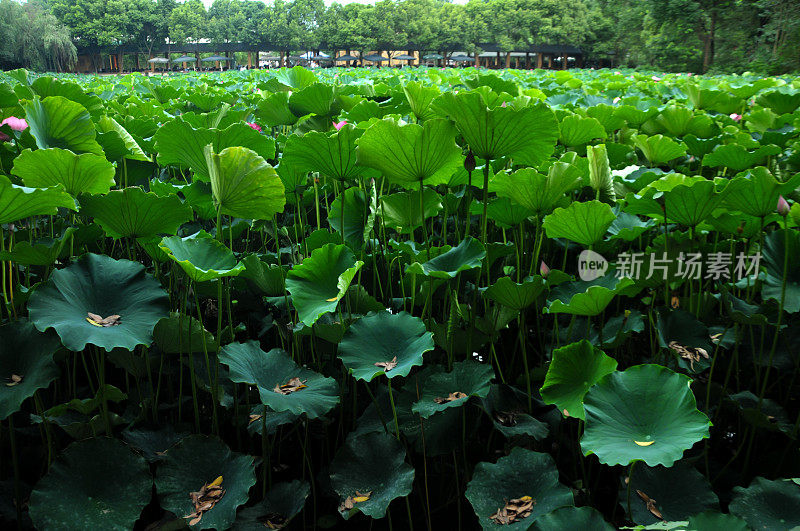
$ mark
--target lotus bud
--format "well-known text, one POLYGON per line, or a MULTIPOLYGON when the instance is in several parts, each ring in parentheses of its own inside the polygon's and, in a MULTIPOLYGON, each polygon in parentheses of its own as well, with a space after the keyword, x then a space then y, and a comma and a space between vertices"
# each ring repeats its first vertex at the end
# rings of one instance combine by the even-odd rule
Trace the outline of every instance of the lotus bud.
POLYGON ((544 261, 541 261, 539 270, 542 277, 546 278, 549 274, 550 273, 550 269, 546 264, 544 261))
POLYGON ((467 172, 471 172, 475 170, 476 164, 475 158, 473 153, 470 149, 466 156, 464 163, 464 167, 467 172))
POLYGON ((0 122, 0 126, 4 125, 8 125, 12 130, 20 132, 27 129, 28 125, 25 119, 17 118, 12 116, 0 122))
POLYGON ((781 216, 786 217, 790 211, 790 207, 787 201, 782 197, 784 196, 779 196, 777 204, 777 211, 781 216))
POLYGON ((333 127, 338 131, 342 129, 343 126, 347 124, 347 120, 343 120, 339 122, 333 122, 333 127))
POLYGON ((262 129, 257 123, 253 122, 246 122, 248 126, 249 126, 253 129, 259 132, 259 133, 263 132, 262 129))
POLYGON ((741 120, 742 119, 742 115, 735 113, 733 113, 729 115, 730 118, 737 122, 741 120))

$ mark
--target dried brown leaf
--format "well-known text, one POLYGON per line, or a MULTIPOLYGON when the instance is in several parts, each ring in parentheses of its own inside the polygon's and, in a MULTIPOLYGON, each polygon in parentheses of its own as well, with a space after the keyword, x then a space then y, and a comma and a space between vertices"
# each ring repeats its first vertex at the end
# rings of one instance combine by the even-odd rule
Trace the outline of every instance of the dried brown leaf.
POLYGON ((395 355, 390 361, 386 361, 378 362, 374 363, 375 366, 383 368, 385 372, 389 372, 397 366, 397 358, 395 355))
POLYGON ((438 397, 434 398, 434 401, 439 404, 442 404, 468 397, 465 393, 458 391, 449 393, 448 397, 438 397))
POLYGON ((22 376, 16 374, 12 374, 9 379, 9 382, 5 384, 8 387, 13 387, 17 385, 22 382, 22 376))
POLYGON ((281 385, 277 383, 273 391, 280 394, 287 395, 305 388, 308 386, 304 384, 307 380, 302 380, 298 377, 293 377, 285 384, 281 385))

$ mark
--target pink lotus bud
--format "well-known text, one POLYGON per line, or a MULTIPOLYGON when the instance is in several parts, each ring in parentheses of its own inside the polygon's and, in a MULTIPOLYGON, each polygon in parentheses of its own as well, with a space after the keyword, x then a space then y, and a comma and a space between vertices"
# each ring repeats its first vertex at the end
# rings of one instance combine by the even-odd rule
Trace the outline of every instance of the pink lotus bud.
POLYGON ((541 276, 546 278, 549 275, 550 269, 545 263, 544 261, 541 261, 540 268, 539 268, 541 276))
POLYGON ((343 120, 339 122, 333 122, 333 127, 338 131, 342 129, 343 126, 347 124, 347 120, 343 120))
POLYGON ((742 119, 742 115, 735 113, 733 113, 729 115, 730 118, 737 122, 741 120, 742 119))
POLYGON ((613 104, 616 104, 620 102, 621 101, 621 97, 615 97, 612 101, 613 104))
POLYGON ((12 116, 0 122, 0 126, 8 124, 10 128, 15 131, 23 131, 27 129, 28 125, 25 119, 17 118, 12 116))
POLYGON ((503 101, 505 102, 502 102, 501 107, 505 108, 506 106, 507 108, 507 102, 503 101))
POLYGON ((784 217, 788 215, 790 211, 790 207, 788 203, 783 196, 779 196, 776 209, 779 214, 784 217))
POLYGON ((691 73, 687 73, 687 77, 690 77, 694 75, 691 73))
POLYGON ((614 74, 617 75, 621 75, 621 72, 619 71, 614 71, 614 74))
POLYGON ((261 133, 262 131, 263 133, 262 129, 258 124, 253 122, 254 123, 247 122, 247 125, 251 127, 253 129, 261 133))

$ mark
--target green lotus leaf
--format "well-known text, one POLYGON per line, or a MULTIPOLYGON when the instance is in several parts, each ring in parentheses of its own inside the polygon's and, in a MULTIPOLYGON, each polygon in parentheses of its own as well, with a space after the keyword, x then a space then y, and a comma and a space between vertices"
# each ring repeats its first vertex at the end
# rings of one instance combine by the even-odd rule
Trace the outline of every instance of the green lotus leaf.
POLYGON ((510 157, 518 164, 536 166, 545 160, 552 154, 559 135, 558 123, 553 112, 546 104, 538 103, 520 108, 510 105, 505 107, 499 106, 489 109, 482 95, 474 92, 446 92, 432 103, 435 110, 450 117, 455 123, 475 156, 485 160, 493 160, 503 157, 510 157))
POLYGON ((103 100, 95 94, 87 94, 84 90, 78 83, 62 79, 57 79, 51 76, 42 76, 37 78, 31 83, 30 87, 36 95, 43 99, 52 96, 61 96, 82 105, 93 117, 102 112, 103 106, 103 100))
POLYGON ((58 333, 64 346, 73 351, 82 351, 87 344, 93 344, 109 351, 115 348, 123 348, 131 350, 138 345, 151 345, 154 326, 168 312, 168 297, 157 281, 147 275, 142 264, 126 260, 115 260, 107 256, 88 253, 84 255, 76 262, 62 269, 53 271, 48 281, 38 286, 30 297, 28 307, 31 322, 42 332, 51 327, 58 333), (106 327, 88 322, 88 312, 104 317, 120 315, 118 324, 106 327))
MULTIPOLYGON (((496 197, 488 201, 487 210, 487 218, 493 220, 499 228, 508 228, 515 227, 527 219, 532 215, 531 211, 521 206, 514 203, 509 199, 505 197, 496 197)), ((479 201, 473 201, 470 206, 470 215, 482 215, 483 211, 483 204, 479 201)), ((493 242, 487 242, 488 245, 493 242)))
POLYGON ((360 512, 374 519, 384 518, 390 503, 395 499, 411 493, 415 470, 405 462, 405 449, 399 440, 387 433, 368 433, 356 436, 349 435, 345 444, 337 453, 330 466, 330 475, 331 485, 343 501, 348 497, 357 497, 356 492, 371 493, 368 500, 356 503, 353 509, 340 511, 343 518, 348 519, 356 513, 360 512))
POLYGON ((163 508, 188 522, 191 518, 185 518, 196 511, 189 493, 198 491, 205 485, 210 483, 222 476, 221 486, 226 492, 210 510, 204 512, 200 521, 190 528, 197 529, 229 529, 235 521, 237 508, 247 502, 249 489, 256 483, 254 464, 251 456, 235 453, 221 440, 200 435, 193 435, 185 438, 175 446, 169 449, 162 463, 158 468, 155 480, 157 494, 163 508))
POLYGON ((423 354, 434 349, 434 344, 431 333, 427 332, 423 321, 405 312, 391 314, 385 311, 381 311, 364 316, 350 326, 339 346, 339 357, 355 378, 369 382, 377 376, 384 375, 388 378, 399 376, 407 376, 412 368, 423 364, 423 354), (375 365, 381 362, 390 362, 396 358, 396 366, 388 371, 375 365))
POLYGON ((195 181, 189 184, 180 184, 174 180, 166 182, 156 179, 152 179, 149 184, 150 191, 162 197, 167 197, 175 195, 185 198, 185 203, 189 204, 199 218, 210 220, 216 219, 216 209, 213 200, 210 183, 199 181, 195 181))
POLYGON ((638 127, 659 113, 657 103, 646 102, 639 102, 635 105, 621 105, 615 109, 614 114, 627 122, 632 127, 638 127))
POLYGON ((504 436, 510 439, 516 436, 525 435, 532 437, 537 441, 546 438, 549 432, 548 425, 525 412, 528 408, 528 398, 527 394, 509 385, 503 384, 493 384, 488 394, 482 401, 484 409, 491 418, 495 428, 499 430, 504 436))
POLYGON ((59 184, 63 185, 66 191, 74 196, 83 193, 105 194, 114 184, 115 168, 103 156, 87 153, 76 155, 70 151, 56 148, 34 150, 25 150, 15 159, 12 173, 20 177, 26 186, 42 188, 51 187, 59 184))
POLYGON ((544 309, 544 313, 565 313, 575 315, 592 316, 600 314, 608 305, 614 297, 634 284, 634 280, 628 277, 617 278, 612 271, 594 280, 565 282, 551 290, 547 305, 544 309))
POLYGON ((611 465, 626 465, 642 459, 648 466, 663 465, 669 467, 699 440, 709 437, 709 421, 705 414, 697 410, 694 396, 689 386, 691 379, 657 364, 632 366, 624 371, 611 373, 592 386, 584 398, 585 418, 585 430, 580 442, 584 455, 595 454, 601 463, 611 465))
POLYGON ((74 199, 60 186, 48 188, 32 188, 14 185, 6 176, 0 175, 0 224, 11 223, 35 215, 53 215, 58 213, 57 207, 66 208, 72 210, 77 210, 74 199))
POLYGON ((714 210, 721 206, 729 189, 718 192, 713 181, 702 179, 685 178, 685 184, 680 184, 664 192, 665 214, 668 219, 686 226, 695 227, 711 215, 714 210))
POLYGON ((181 225, 193 219, 193 215, 190 207, 182 203, 176 195, 161 197, 152 192, 146 192, 137 186, 120 190, 114 190, 104 195, 94 195, 81 198, 82 213, 95 219, 109 236, 117 239, 122 237, 145 238, 163 234, 175 234, 181 225))
POLYGON ((102 116, 98 121, 97 128, 100 133, 105 136, 118 138, 124 148, 118 151, 118 156, 114 157, 106 150, 106 156, 111 160, 118 160, 122 158, 133 160, 148 161, 149 157, 147 155, 130 133, 114 119, 108 116, 102 116))
POLYGON ((42 99, 36 97, 25 105, 26 117, 31 133, 40 149, 57 148, 66 149, 78 154, 85 153, 92 153, 98 155, 103 155, 103 150, 96 140, 96 131, 90 115, 82 105, 61 96, 52 96, 42 99))
POLYGON ((730 181, 726 189, 728 193, 725 199, 725 206, 755 217, 764 217, 774 212, 780 195, 790 193, 800 185, 800 174, 797 174, 784 183, 777 181, 766 167, 756 167, 738 175, 730 181))
POLYGON ((548 214, 564 199, 565 193, 578 187, 581 181, 580 174, 570 171, 552 171, 546 176, 541 174, 530 168, 523 168, 511 174, 501 173, 497 174, 490 184, 500 197, 507 197, 513 202, 526 208, 531 211, 538 217, 548 214))
POLYGON ((419 399, 412 405, 412 411, 424 418, 430 417, 436 413, 450 408, 463 406, 473 395, 482 398, 488 395, 490 388, 490 381, 494 376, 494 372, 490 366, 467 360, 454 363, 451 372, 446 372, 442 366, 435 366, 427 370, 424 378, 420 378, 420 384, 419 399), (466 396, 449 400, 452 393, 461 393, 466 396), (436 399, 442 399, 440 404, 436 399))
MULTIPOLYGON (((708 353, 712 353, 715 345, 711 342, 708 327, 699 320, 693 314, 681 309, 672 309, 663 307, 658 310, 656 331, 658 335, 659 347, 672 350, 669 343, 675 342, 684 347, 704 350, 708 353)), ((685 359, 680 357, 678 351, 672 351, 681 366, 692 372, 702 372, 710 366, 710 361, 702 357, 697 361, 690 363, 685 359)))
POLYGON ((420 121, 426 120, 435 116, 435 112, 431 106, 432 101, 442 93, 437 87, 417 81, 409 81, 403 87, 403 92, 414 116, 420 121))
POLYGON ((101 437, 73 443, 67 448, 51 467, 48 474, 40 480, 31 494, 30 507, 30 516, 38 529, 105 530, 130 530, 152 497, 152 479, 147 462, 119 440, 101 437))
POLYGON ((511 530, 526 530, 542 516, 560 507, 573 505, 573 497, 570 489, 560 483, 558 479, 559 474, 552 457, 547 454, 516 447, 512 449, 509 455, 501 458, 495 463, 480 462, 475 468, 472 478, 467 487, 465 494, 473 509, 483 530, 496 530, 499 525, 489 518, 505 505, 510 500, 529 496, 536 500, 528 517, 518 520, 502 528, 511 530))
POLYGON ((19 102, 19 98, 13 90, 11 85, 7 83, 0 83, 0 108, 9 108, 17 106, 19 102))
POLYGON ((0 326, 0 421, 4 420, 10 415, 20 410, 22 403, 39 389, 47 388, 51 382, 57 378, 60 372, 53 359, 53 355, 60 346, 57 336, 40 332, 28 321, 19 321, 0 326), (13 377, 22 378, 17 383, 13 377))
POLYGON ((565 208, 558 208, 544 218, 543 226, 549 238, 563 237, 585 246, 591 246, 602 240, 615 217, 614 213, 609 205, 596 200, 585 202, 574 202, 565 208))
MULTIPOLYGON (((644 525, 653 524, 663 521, 685 521, 692 515, 711 509, 719 509, 719 501, 707 479, 692 466, 682 460, 669 468, 662 466, 651 467, 640 465, 635 467, 631 481, 631 518, 635 523, 644 525), (655 508, 662 514, 663 519, 656 518, 649 509, 645 501, 636 492, 640 491, 655 501, 655 508), (674 488, 679 484, 681 488, 674 488)), ((627 485, 623 484, 620 488, 620 500, 626 500, 627 485)), ((627 503, 623 501, 622 505, 627 508, 627 503)))
POLYGON ((300 416, 290 411, 283 411, 277 412, 264 405, 259 404, 251 408, 247 426, 248 433, 261 435, 265 430, 268 435, 274 434, 280 426, 294 423, 300 416))
POLYGON ((617 367, 617 362, 595 347, 588 340, 583 340, 552 351, 552 360, 548 368, 544 383, 540 391, 543 401, 547 404, 555 404, 563 414, 585 420, 583 399, 588 390, 604 376, 615 371, 617 367))
POLYGON ((276 264, 268 264, 261 259, 256 255, 249 255, 241 260, 245 266, 245 270, 241 272, 241 276, 251 281, 254 286, 266 295, 272 297, 279 297, 285 295, 286 291, 285 282, 286 272, 284 268, 276 264))
POLYGON ((162 353, 170 354, 202 352, 204 343, 208 351, 217 351, 216 341, 213 335, 203 327, 202 323, 193 317, 176 313, 171 313, 168 317, 162 318, 156 325, 153 332, 154 341, 162 353))
POLYGON ((204 231, 182 238, 178 236, 164 237, 158 245, 172 260, 176 262, 191 279, 196 282, 203 282, 229 276, 236 276, 244 270, 245 266, 237 260, 232 251, 221 242, 213 238, 204 231))
POLYGON ((300 320, 307 326, 312 326, 321 315, 335 310, 339 301, 345 294, 350 284, 364 262, 355 260, 354 254, 345 245, 336 245, 329 243, 315 250, 287 274, 286 287, 291 295, 292 303, 297 310, 300 320))
POLYGON ((356 142, 357 146, 356 151, 358 164, 379 170, 388 180, 407 188, 417 188, 422 181, 429 181, 435 184, 446 182, 463 162, 461 150, 455 143, 456 130, 450 122, 443 119, 434 119, 426 120, 423 125, 413 124, 402 124, 393 118, 385 118, 372 124, 356 142))
POLYGON ((342 181, 353 179, 362 173, 363 169, 356 165, 355 149, 356 141, 364 131, 350 124, 346 124, 340 130, 330 133, 311 131, 302 136, 292 135, 287 140, 282 160, 305 172, 316 171, 326 176, 342 181))
POLYGON ((686 147, 670 138, 659 134, 649 137, 646 135, 634 135, 633 138, 634 143, 642 152, 649 163, 655 166, 662 166, 675 159, 686 155, 686 147))
POLYGON ((493 285, 486 289, 484 295, 488 298, 504 306, 513 310, 520 311, 532 305, 544 291, 545 285, 543 278, 538 275, 531 277, 526 277, 522 283, 516 283, 509 277, 501 277, 493 285))
POLYGON ((559 531, 567 529, 582 529, 594 531, 611 531, 615 528, 606 522, 600 512, 593 508, 588 506, 582 507, 562 507, 555 510, 538 518, 531 529, 533 531, 559 531))
POLYGON ((285 526, 298 514, 302 511, 310 491, 310 484, 306 481, 295 480, 290 482, 279 483, 272 486, 263 500, 254 506, 243 509, 239 513, 233 527, 233 531, 263 531, 268 525, 264 526, 266 520, 276 525, 285 526))
POLYGON ((606 143, 594 146, 587 146, 587 156, 589 172, 589 181, 592 187, 597 193, 597 198, 605 202, 614 203, 616 199, 616 195, 607 152, 606 143))
POLYGON ((742 391, 742 392, 730 395, 729 398, 740 410, 742 418, 749 424, 757 428, 775 432, 780 431, 788 435, 789 437, 794 438, 793 430, 794 426, 783 407, 775 401, 764 398, 760 400, 755 394, 750 391, 742 391))
MULTIPOLYGON (((399 192, 381 196, 379 213, 386 228, 393 229, 402 234, 411 234, 416 229, 422 226, 423 221, 420 209, 419 192, 399 192)), ((436 216, 443 207, 441 196, 431 189, 427 188, 423 192, 423 210, 425 219, 436 216)))
POLYGON ((177 432, 172 425, 167 425, 159 430, 147 429, 127 429, 122 432, 123 439, 132 447, 140 451, 149 463, 156 463, 163 460, 167 450, 173 446, 189 434, 185 432, 177 432))
POLYGON ((179 117, 166 123, 160 127, 154 136, 155 146, 158 153, 157 162, 162 166, 172 164, 190 168, 194 173, 196 179, 207 180, 209 169, 206 162, 205 149, 208 144, 213 144, 213 153, 220 153, 226 148, 235 146, 251 150, 264 159, 272 159, 275 155, 275 144, 272 138, 259 133, 244 123, 236 123, 224 129, 196 129, 179 117))
POLYGON ((338 113, 336 95, 334 86, 325 83, 317 82, 302 88, 291 93, 288 99, 288 105, 291 112, 297 116, 305 116, 311 114, 321 117, 333 116, 338 113))
POLYGON ((364 191, 357 187, 346 188, 342 194, 338 195, 330 205, 328 213, 328 221, 331 227, 339 234, 344 234, 344 240, 352 249, 361 249, 373 228, 375 218, 374 211, 368 203, 368 196, 364 191), (342 209, 344 213, 344 223, 342 223, 342 209))
POLYGON ((725 144, 717 147, 710 153, 704 156, 702 160, 702 165, 712 167, 725 167, 735 171, 742 171, 764 162, 768 156, 779 154, 781 150, 778 146, 772 145, 762 146, 751 152, 746 147, 739 144, 725 144))
POLYGON ((713 511, 707 511, 690 517, 687 523, 687 528, 696 531, 717 531, 721 530, 732 531, 749 531, 750 528, 744 520, 732 514, 725 514, 713 511))
POLYGON ((564 116, 559 125, 559 142, 568 147, 573 147, 585 144, 594 139, 606 137, 606 132, 602 125, 597 119, 589 117, 585 117, 575 114, 564 116))
POLYGON ((700 137, 707 137, 711 136, 718 130, 715 125, 714 121, 708 116, 704 114, 699 114, 695 115, 691 108, 681 105, 670 105, 660 110, 659 114, 641 126, 643 130, 649 133, 654 132, 665 133, 672 137, 681 137, 687 134, 693 134, 700 137))
POLYGON ((755 102, 759 105, 770 109, 779 115, 791 113, 800 105, 800 91, 784 86, 769 91, 765 91, 758 95, 755 102))
POLYGON ((460 241, 459 245, 423 263, 414 262, 406 269, 406 273, 417 274, 432 278, 449 279, 454 278, 459 272, 480 268, 487 252, 480 241, 469 236, 460 241))
POLYGON ((784 262, 786 261, 788 265, 783 309, 791 314, 800 311, 800 263, 792 257, 800 256, 800 235, 796 230, 788 229, 780 229, 766 234, 762 254, 762 258, 766 267, 766 278, 761 290, 762 297, 766 300, 772 300, 781 301, 783 290, 784 262))
POLYGON ((63 235, 54 239, 46 237, 38 240, 31 244, 27 241, 22 241, 16 242, 11 250, 0 251, 0 260, 9 261, 19 264, 26 265, 34 265, 49 266, 54 264, 59 258, 63 258, 69 252, 69 243, 72 241, 73 235, 76 231, 74 227, 67 227, 64 231, 63 235))
POLYGON ((800 486, 790 481, 784 480, 768 480, 762 477, 756 477, 747 488, 737 487, 733 488, 733 498, 729 506, 730 513, 742 518, 754 529, 793 529, 800 525, 800 515, 796 509, 800 504, 800 486))
POLYGON ((272 127, 287 125, 293 125, 298 121, 298 117, 289 110, 288 103, 290 95, 289 92, 276 92, 267 95, 260 101, 254 113, 259 123, 272 127))
POLYGON ((268 352, 261 350, 257 341, 249 341, 245 343, 230 343, 220 350, 219 361, 229 366, 231 380, 238 383, 244 383, 257 386, 262 403, 276 412, 288 411, 297 415, 305 413, 309 418, 316 418, 328 413, 339 401, 339 392, 336 380, 297 365, 286 352, 279 349, 273 349, 268 352), (300 378, 306 387, 287 394, 276 392, 275 388, 283 385, 293 378, 300 378))

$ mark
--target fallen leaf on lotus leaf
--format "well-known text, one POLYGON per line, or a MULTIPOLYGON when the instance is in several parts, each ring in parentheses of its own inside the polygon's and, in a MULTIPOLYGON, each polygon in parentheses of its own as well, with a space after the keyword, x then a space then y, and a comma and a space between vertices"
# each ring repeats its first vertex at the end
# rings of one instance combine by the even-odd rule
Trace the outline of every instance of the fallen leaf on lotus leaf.
POLYGON ((249 416, 249 420, 248 424, 250 424, 261 419, 264 416, 261 414, 250 414, 249 416))
POLYGON ((645 504, 648 511, 652 514, 657 518, 663 520, 662 514, 656 507, 656 500, 652 499, 646 494, 640 490, 637 489, 636 491, 639 496, 645 504))
POLYGON ((452 392, 446 397, 437 397, 433 400, 438 404, 442 404, 468 397, 465 393, 458 391, 452 392))
POLYGON ((386 361, 378 362, 374 363, 375 366, 383 368, 385 372, 389 372, 397 366, 397 358, 398 357, 394 356, 391 361, 386 361))
POLYGON ((276 513, 270 513, 264 517, 262 522, 264 526, 268 529, 276 530, 281 529, 286 525, 286 519, 283 515, 276 513))
POLYGON ((506 505, 498 510, 489 518, 499 525, 508 525, 518 521, 530 515, 536 500, 529 496, 522 496, 521 498, 506 500, 506 505))
POLYGON ((99 315, 89 312, 87 312, 87 316, 86 320, 91 324, 95 326, 102 327, 107 327, 116 326, 121 324, 121 316, 116 314, 108 316, 104 318, 99 315))
POLYGON ((5 385, 12 388, 22 382, 22 378, 21 376, 16 374, 12 374, 9 379, 10 381, 5 385))
POLYGON ((650 446, 651 445, 655 443, 655 441, 654 440, 650 441, 638 441, 634 440, 634 443, 639 446, 644 447, 650 446))
POLYGON ((293 377, 285 384, 281 385, 277 383, 273 391, 283 395, 287 395, 308 387, 304 384, 307 380, 302 380, 298 377, 293 377))
POLYGON ((688 347, 680 344, 675 341, 671 341, 667 346, 679 354, 681 358, 685 359, 689 362, 691 371, 694 371, 694 363, 700 361, 701 357, 705 359, 709 359, 709 356, 706 350, 702 348, 688 347))
POLYGON ((504 426, 509 427, 514 427, 517 423, 517 417, 521 412, 513 411, 508 412, 502 411, 496 411, 494 415, 497 422, 504 426))
POLYGON ((371 498, 372 491, 368 491, 364 493, 359 492, 361 491, 355 490, 355 496, 348 496, 342 503, 339 508, 340 513, 346 510, 354 509, 356 503, 362 503, 367 501, 371 498))
POLYGON ((200 522, 204 513, 212 509, 224 496, 226 491, 221 486, 223 480, 223 476, 218 476, 215 480, 210 483, 205 484, 199 491, 188 493, 194 506, 195 511, 188 515, 183 518, 190 518, 189 525, 192 526, 200 522))

